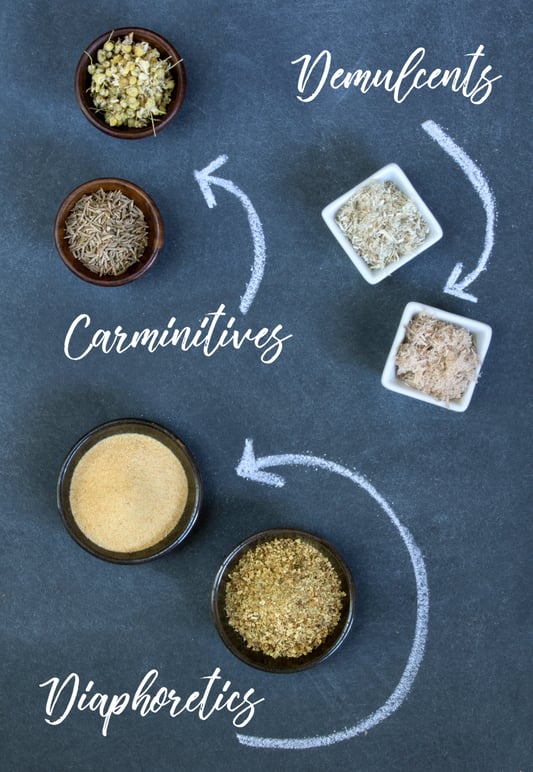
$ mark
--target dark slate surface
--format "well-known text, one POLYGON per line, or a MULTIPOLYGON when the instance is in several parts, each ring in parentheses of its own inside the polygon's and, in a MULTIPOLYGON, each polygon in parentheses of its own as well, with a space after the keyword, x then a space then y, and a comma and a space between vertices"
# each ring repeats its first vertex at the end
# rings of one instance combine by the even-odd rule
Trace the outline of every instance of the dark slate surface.
MULTIPOLYGON (((520 0, 497 7, 474 2, 273 2, 119 2, 68 3, 51 1, 2 6, 1 91, 3 123, 2 200, 1 579, 2 686, 0 694, 1 767, 7 770, 213 770, 510 771, 531 769, 531 693, 526 656, 531 643, 530 574, 531 260, 527 195, 530 184, 527 49, 531 15, 520 0), (316 669, 284 678, 249 669, 226 652, 211 624, 208 595, 217 566, 233 545, 253 531, 278 525, 302 527, 321 534, 342 549, 359 589, 356 625, 342 649, 316 669), (55 486, 62 459, 76 439, 98 423, 123 416, 140 416, 163 423, 184 438, 198 459, 205 483, 205 501, 197 526, 179 550, 151 564, 129 567, 105 564, 82 551, 64 531, 55 506, 55 486), (153 28, 169 38, 184 56, 189 88, 179 119, 157 138, 128 144, 105 137, 86 122, 72 97, 73 72, 84 47, 101 32, 129 24, 153 28), (138 283, 108 291, 81 282, 62 265, 53 246, 52 225, 59 202, 77 184, 97 176, 122 176, 143 186, 156 199, 166 223, 166 247, 152 271, 138 283), (444 239, 377 287, 366 284, 324 226, 319 213, 326 204, 391 160, 403 167, 444 228, 444 239), (402 311, 413 299, 492 324, 494 337, 471 406, 460 415, 385 391, 379 378, 402 311), (79 675, 81 692, 133 693, 150 669, 160 673, 151 693, 164 686, 186 699, 218 669, 231 688, 265 698, 244 730, 236 730, 226 709, 201 722, 197 712, 170 718, 167 709, 144 717, 129 709, 111 719, 105 739, 99 714, 73 709, 58 726, 46 724, 47 679, 79 675), (265 366, 252 345, 207 357, 199 350, 133 351, 68 360, 63 349, 66 331, 79 313, 91 316, 91 330, 165 327, 171 319, 194 328, 223 303, 240 331, 282 326, 289 338, 276 362, 265 366), (398 105, 385 90, 325 89, 307 105, 297 100, 298 57, 330 49, 336 68, 399 69, 412 51, 423 45, 429 69, 460 66, 483 44, 484 64, 501 76, 488 99, 478 106, 448 88, 422 89, 398 105), (420 127, 433 119, 480 165, 493 191, 499 215, 489 266, 469 288, 477 304, 442 292, 456 262, 474 271, 484 246, 485 218, 480 199, 459 167, 420 127), (417 590, 410 556, 398 527, 406 528, 423 556, 430 592, 427 646, 411 690, 400 687, 397 711, 351 739, 333 741, 385 706, 408 666, 417 617, 417 590), (232 192, 216 189, 217 206, 209 210, 193 175, 223 153, 229 158, 216 174, 232 181, 253 203, 263 228, 268 253, 264 277, 246 317, 238 311, 254 254, 246 212, 232 192), (334 469, 289 466, 270 469, 285 476, 284 488, 241 479, 235 471, 248 437, 258 456, 307 453, 364 477, 384 503, 334 469), (259 738, 331 738, 330 745, 304 750, 247 747, 238 741, 237 731, 259 738)), ((425 606, 419 591, 419 623, 425 606)))

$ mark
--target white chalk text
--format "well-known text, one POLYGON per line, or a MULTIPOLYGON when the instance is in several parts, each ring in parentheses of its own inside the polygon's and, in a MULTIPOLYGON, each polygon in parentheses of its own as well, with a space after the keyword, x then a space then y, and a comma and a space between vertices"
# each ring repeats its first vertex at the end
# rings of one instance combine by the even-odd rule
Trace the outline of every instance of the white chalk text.
POLYGON ((74 361, 82 360, 94 351, 99 350, 105 354, 115 353, 121 354, 132 349, 143 348, 150 353, 169 346, 178 348, 185 352, 195 348, 200 349, 207 358, 224 348, 241 349, 245 344, 252 345, 261 352, 260 360, 265 364, 271 364, 281 355, 284 343, 293 335, 281 335, 283 328, 280 323, 271 329, 264 327, 255 332, 250 327, 242 332, 235 328, 236 317, 226 315, 225 305, 221 304, 216 311, 205 315, 197 328, 189 326, 176 327, 176 318, 172 316, 165 328, 146 328, 142 330, 127 332, 120 325, 112 329, 92 329, 92 321, 90 315, 83 313, 78 315, 69 326, 64 341, 64 353, 67 358, 74 361))
POLYGON ((231 681, 222 679, 218 666, 210 676, 204 676, 201 680, 206 681, 202 691, 194 691, 185 697, 178 696, 175 690, 155 684, 160 674, 154 669, 149 671, 141 681, 133 694, 126 692, 119 694, 102 693, 94 690, 94 681, 90 680, 85 687, 81 686, 80 676, 74 672, 62 680, 58 677, 52 677, 38 686, 49 689, 45 710, 47 723, 55 727, 64 722, 73 711, 90 711, 98 714, 102 720, 101 732, 103 736, 107 736, 111 719, 129 710, 137 713, 142 717, 165 710, 173 719, 186 712, 195 714, 200 720, 205 721, 217 712, 225 710, 233 715, 232 724, 239 729, 246 726, 254 716, 256 706, 265 698, 253 699, 255 691, 252 687, 243 693, 232 689, 231 681))
POLYGON ((426 55, 426 48, 418 47, 410 54, 399 71, 360 69, 348 70, 340 68, 333 70, 333 58, 330 51, 324 50, 314 58, 309 54, 304 54, 290 63, 301 66, 297 84, 297 99, 305 103, 313 101, 327 84, 333 90, 353 87, 365 94, 373 88, 382 88, 386 91, 392 93, 394 101, 399 104, 405 101, 412 92, 426 88, 432 90, 442 87, 449 87, 454 92, 460 93, 474 105, 482 104, 490 96, 494 82, 501 78, 501 75, 491 75, 493 69, 489 64, 482 68, 482 59, 485 55, 483 45, 479 45, 476 51, 465 55, 467 62, 466 66, 456 66, 450 69, 437 68, 432 70, 421 66, 426 55))

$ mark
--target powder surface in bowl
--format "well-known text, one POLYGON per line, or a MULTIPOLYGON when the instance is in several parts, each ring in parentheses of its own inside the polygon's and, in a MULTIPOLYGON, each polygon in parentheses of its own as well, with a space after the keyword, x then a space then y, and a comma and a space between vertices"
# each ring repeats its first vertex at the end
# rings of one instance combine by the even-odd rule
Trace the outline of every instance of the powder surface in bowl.
POLYGON ((336 571, 327 557, 316 547, 298 538, 277 538, 256 545, 242 556, 230 574, 226 587, 225 606, 229 624, 244 638, 248 647, 273 657, 297 658, 311 652, 320 645, 335 628, 340 618, 344 594, 336 571))
POLYGON ((154 438, 138 433, 122 433, 102 439, 86 452, 76 465, 71 481, 69 495, 72 514, 78 526, 91 541, 108 550, 127 553, 145 549, 161 541, 178 523, 184 511, 188 494, 188 483, 182 464, 170 449, 154 438))

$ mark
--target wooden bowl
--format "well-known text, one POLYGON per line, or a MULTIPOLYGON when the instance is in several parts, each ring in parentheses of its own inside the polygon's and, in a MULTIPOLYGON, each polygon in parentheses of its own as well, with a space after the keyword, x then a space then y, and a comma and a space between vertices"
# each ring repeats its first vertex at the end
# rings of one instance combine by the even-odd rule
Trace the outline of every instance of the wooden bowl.
POLYGON ((184 65, 181 57, 175 48, 162 36, 148 29, 132 27, 127 27, 114 30, 101 35, 92 42, 83 52, 77 66, 75 76, 75 92, 77 101, 81 110, 90 123, 101 131, 110 136, 122 139, 139 139, 152 136, 161 131, 174 120, 182 104, 185 95, 186 83, 186 75, 184 65), (132 32, 134 41, 144 41, 161 53, 161 59, 171 58, 172 66, 172 73, 175 85, 165 114, 152 124, 142 128, 112 127, 106 123, 101 113, 97 112, 89 92, 91 81, 91 76, 88 71, 88 67, 92 60, 96 60, 97 51, 109 40, 125 37, 132 32))
POLYGON ((139 278, 147 272, 153 264, 161 251, 164 241, 164 225, 160 212, 151 197, 142 189, 130 181, 116 178, 98 178, 83 183, 68 194, 60 206, 55 219, 54 234, 57 249, 64 263, 74 274, 85 281, 101 286, 117 286, 129 283, 139 278), (120 190, 125 195, 132 199, 143 212, 148 228, 148 243, 140 260, 118 276, 101 276, 91 271, 72 254, 65 233, 65 222, 73 207, 79 199, 86 195, 94 194, 99 188, 105 191, 120 190))

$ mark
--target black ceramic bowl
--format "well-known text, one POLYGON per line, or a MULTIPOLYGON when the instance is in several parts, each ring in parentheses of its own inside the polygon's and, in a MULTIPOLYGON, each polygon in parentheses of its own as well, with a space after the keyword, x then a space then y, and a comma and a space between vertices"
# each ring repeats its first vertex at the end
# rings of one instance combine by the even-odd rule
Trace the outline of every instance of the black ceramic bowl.
POLYGON ((182 57, 170 42, 157 33, 144 28, 127 27, 110 31, 99 36, 86 47, 79 60, 75 75, 75 93, 78 104, 82 112, 90 123, 105 134, 120 139, 140 139, 152 136, 161 131, 174 120, 182 104, 185 95, 186 81, 186 75, 182 57), (100 113, 96 111, 89 90, 91 83, 91 76, 88 71, 88 67, 92 60, 96 59, 97 52, 108 41, 126 37, 129 33, 133 33, 133 41, 145 41, 153 48, 157 49, 161 55, 161 59, 169 59, 172 64, 172 73, 175 83, 170 102, 164 115, 159 117, 154 123, 142 128, 130 128, 123 126, 112 127, 107 124, 100 113))
POLYGON ((65 527, 74 540, 82 547, 95 556, 114 563, 141 563, 157 558, 172 550, 186 538, 197 520, 201 502, 202 486, 199 470, 191 453, 182 441, 166 428, 155 423, 138 419, 119 419, 97 426, 81 438, 69 452, 61 468, 57 486, 57 503, 65 527), (144 549, 134 552, 118 552, 103 548, 89 539, 78 525, 73 515, 70 502, 70 487, 76 466, 85 453, 102 440, 123 433, 143 434, 160 442, 174 454, 184 470, 188 486, 188 494, 183 513, 173 529, 161 540, 144 549))
POLYGON ((288 673, 303 670, 315 665, 324 660, 338 649, 347 636, 353 621, 356 591, 352 576, 346 564, 334 547, 322 538, 308 532, 289 528, 276 528, 253 534, 233 549, 220 566, 213 585, 211 596, 211 609, 213 621, 219 635, 228 649, 242 661, 253 667, 274 673, 288 673), (243 638, 229 623, 225 605, 226 587, 229 576, 243 555, 260 543, 280 538, 299 539, 310 544, 327 557, 339 577, 341 588, 345 594, 342 600, 341 616, 335 628, 321 644, 309 653, 297 658, 289 657, 273 657, 249 648, 243 638))

